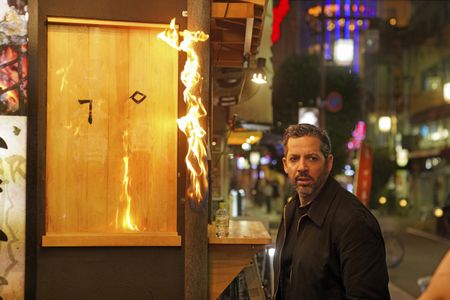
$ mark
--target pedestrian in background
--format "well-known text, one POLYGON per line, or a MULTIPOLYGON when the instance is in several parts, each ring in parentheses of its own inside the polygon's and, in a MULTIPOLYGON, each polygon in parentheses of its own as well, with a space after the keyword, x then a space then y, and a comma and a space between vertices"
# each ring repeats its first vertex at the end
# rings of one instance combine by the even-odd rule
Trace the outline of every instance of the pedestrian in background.
POLYGON ((295 189, 296 193, 285 206, 276 241, 276 250, 274 264, 275 278, 274 299, 298 299, 319 300, 334 299, 390 299, 388 287, 388 275, 386 263, 384 242, 378 222, 366 207, 352 194, 343 188, 339 184, 330 174, 333 163, 330 139, 325 131, 315 126, 307 124, 290 125, 283 135, 284 155, 283 160, 284 170, 295 189))

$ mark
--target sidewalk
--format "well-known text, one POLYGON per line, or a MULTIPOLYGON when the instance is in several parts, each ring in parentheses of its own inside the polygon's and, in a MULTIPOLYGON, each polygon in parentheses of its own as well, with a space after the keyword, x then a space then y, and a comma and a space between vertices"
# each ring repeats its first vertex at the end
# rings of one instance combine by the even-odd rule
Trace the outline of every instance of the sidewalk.
POLYGON ((414 298, 402 290, 398 287, 393 284, 394 283, 389 283, 389 288, 391 299, 392 300, 413 300, 416 298, 414 298))
POLYGON ((450 246, 450 240, 444 238, 430 232, 417 228, 417 220, 412 217, 381 214, 374 212, 377 218, 383 231, 394 232, 400 237, 403 242, 405 249, 405 255, 402 262, 398 267, 389 269, 390 283, 389 287, 392 300, 407 300, 416 299, 420 294, 420 290, 416 279, 427 276, 432 275, 442 256, 450 246))
POLYGON ((433 241, 441 243, 446 244, 450 247, 450 240, 432 233, 427 232, 413 227, 408 227, 406 230, 407 233, 425 238, 426 238, 433 241))

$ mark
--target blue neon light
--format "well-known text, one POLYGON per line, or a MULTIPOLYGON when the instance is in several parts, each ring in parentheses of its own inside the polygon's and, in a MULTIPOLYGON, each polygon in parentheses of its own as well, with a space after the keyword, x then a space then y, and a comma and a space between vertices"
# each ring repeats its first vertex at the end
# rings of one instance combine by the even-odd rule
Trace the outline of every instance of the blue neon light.
MULTIPOLYGON (((330 31, 326 27, 325 32, 326 32, 325 35, 325 59, 330 60, 331 58, 331 51, 330 42, 331 40, 330 35, 330 31)), ((331 0, 326 0, 325 3, 325 7, 330 7, 331 0)), ((328 27, 328 23, 324 26, 327 27, 328 27)), ((324 13, 326 12, 321 12, 324 13)), ((328 22, 330 22, 329 20, 328 22)))
POLYGON ((344 38, 346 39, 350 38, 350 34, 349 27, 350 19, 349 19, 351 11, 350 8, 350 0, 345 0, 344 9, 345 22, 344 31, 344 38))
POLYGON ((355 73, 359 73, 359 26, 357 23, 357 17, 360 16, 359 9, 359 0, 355 0, 354 5, 356 5, 357 9, 354 13, 355 18, 353 22, 353 23, 355 27, 353 37, 354 35, 353 41, 354 39, 354 53, 353 66, 353 70, 355 73))
POLYGON ((334 22, 335 26, 334 39, 334 41, 338 40, 340 37, 341 29, 339 25, 339 18, 341 14, 340 10, 341 8, 341 0, 335 0, 335 4, 339 7, 338 8, 336 12, 336 18, 334 22))

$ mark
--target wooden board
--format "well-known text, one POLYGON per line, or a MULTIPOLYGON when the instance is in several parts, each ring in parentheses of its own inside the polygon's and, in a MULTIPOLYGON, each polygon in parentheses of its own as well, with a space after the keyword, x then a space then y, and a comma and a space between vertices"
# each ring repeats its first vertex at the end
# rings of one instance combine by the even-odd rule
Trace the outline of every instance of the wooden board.
POLYGON ((164 232, 171 236, 176 233, 177 181, 177 138, 178 52, 155 37, 167 26, 125 27, 123 21, 120 27, 105 23, 88 25, 48 24, 48 57, 46 175, 47 232, 50 236, 80 233, 147 233, 164 232), (89 104, 79 104, 80 100, 92 100, 92 124, 88 123, 89 104), (135 93, 138 102, 145 95, 145 99, 139 104, 129 98, 135 93), (128 176, 127 189, 124 184, 125 172, 128 176), (127 215, 132 217, 129 222, 125 222, 127 215), (123 157, 128 157, 127 164, 123 157))

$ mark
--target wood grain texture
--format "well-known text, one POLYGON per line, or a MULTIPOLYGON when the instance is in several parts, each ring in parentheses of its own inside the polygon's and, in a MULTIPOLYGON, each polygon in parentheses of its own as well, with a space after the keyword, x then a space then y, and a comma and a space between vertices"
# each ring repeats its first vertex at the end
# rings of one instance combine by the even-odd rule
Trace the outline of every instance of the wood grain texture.
POLYGON ((82 25, 106 26, 115 27, 119 27, 132 28, 130 27, 139 28, 153 28, 162 29, 170 27, 168 24, 159 24, 147 23, 131 22, 117 21, 107 20, 89 19, 75 18, 53 17, 48 17, 47 22, 48 24, 82 25))
POLYGON ((241 272, 243 268, 249 264, 255 254, 267 245, 272 243, 272 239, 262 223, 258 221, 249 221, 241 220, 237 221, 231 220, 230 225, 229 236, 222 238, 215 237, 215 227, 210 225, 208 229, 209 233, 208 263, 209 285, 209 299, 213 300, 218 298, 218 297, 237 275, 241 272))
POLYGON ((264 245, 269 244, 273 241, 271 237, 267 230, 262 223, 258 221, 238 220, 230 220, 229 233, 228 237, 217 237, 215 233, 215 228, 213 224, 208 227, 209 235, 209 244, 239 244, 264 245))
POLYGON ((47 236, 74 233, 98 234, 127 232, 156 233, 176 233, 177 185, 177 137, 178 53, 156 38, 161 29, 162 25, 134 27, 100 25, 95 22, 89 25, 69 25, 49 24, 48 29, 47 143, 46 180, 47 236), (130 201, 131 223, 139 230, 132 230, 123 226, 128 205, 130 201), (89 104, 79 104, 78 99, 92 100, 92 124, 88 123, 89 104), (133 102, 129 97, 137 91, 147 97, 140 103, 133 102), (124 188, 123 181, 126 168, 124 157, 128 157, 128 188, 124 188))
POLYGON ((175 232, 173 233, 126 233, 96 234, 86 233, 64 234, 48 234, 42 237, 42 246, 47 247, 73 247, 106 246, 181 246, 181 237, 175 232))

